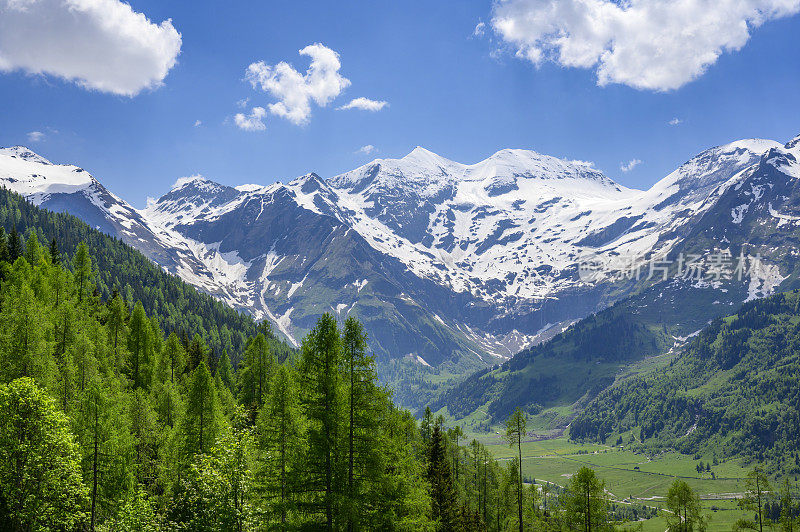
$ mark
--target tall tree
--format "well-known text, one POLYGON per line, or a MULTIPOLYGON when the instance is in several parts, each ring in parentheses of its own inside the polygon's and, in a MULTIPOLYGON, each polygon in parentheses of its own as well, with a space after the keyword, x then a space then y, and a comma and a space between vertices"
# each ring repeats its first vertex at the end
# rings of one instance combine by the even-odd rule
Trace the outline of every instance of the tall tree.
POLYGON ((332 530, 338 517, 342 491, 342 469, 340 437, 342 425, 343 395, 341 374, 342 352, 340 333, 334 317, 326 312, 302 341, 300 366, 302 403, 308 422, 308 450, 306 464, 307 486, 311 497, 309 507, 312 511, 319 511, 324 514, 324 528, 332 530))
POLYGON ((233 368, 227 350, 223 350, 217 369, 216 374, 220 381, 229 391, 233 392, 235 376, 233 368))
POLYGON ((762 466, 757 465, 747 474, 745 483, 747 491, 744 498, 738 501, 739 508, 756 513, 756 521, 754 522, 743 519, 737 522, 737 528, 746 528, 757 529, 762 532, 765 524, 770 525, 769 521, 764 514, 765 494, 772 491, 768 477, 764 471, 762 466))
POLYGON ((92 262, 88 247, 85 243, 81 242, 77 247, 73 259, 73 269, 77 286, 78 302, 80 304, 86 299, 93 289, 92 282, 93 273, 92 268, 92 262))
POLYGON ((455 532, 459 525, 457 502, 452 478, 446 453, 446 442, 439 426, 435 425, 432 430, 427 455, 427 479, 430 484, 432 511, 432 517, 437 523, 437 529, 443 532, 455 532))
POLYGON ((9 262, 13 264, 18 258, 22 256, 24 252, 21 239, 16 227, 13 227, 9 235, 8 242, 8 246, 9 262))
POLYGON ((268 343, 265 337, 260 333, 248 343, 246 348, 243 363, 239 373, 241 390, 240 389, 241 400, 244 405, 249 408, 254 418, 267 396, 269 381, 275 365, 275 360, 268 343))
POLYGON ((120 296, 116 294, 111 301, 109 307, 108 322, 110 335, 112 340, 115 357, 118 357, 118 345, 121 337, 124 331, 127 309, 124 302, 120 296))
POLYGON ((706 520, 703 516, 699 497, 686 482, 679 479, 675 479, 668 492, 667 499, 667 505, 672 514, 666 514, 670 532, 701 532, 707 529, 706 520))
POLYGON ((584 466, 579 469, 577 473, 572 476, 565 492, 562 497, 562 504, 565 514, 565 520, 570 530, 582 530, 586 532, 599 532, 612 531, 613 529, 609 521, 608 504, 604 496, 605 484, 597 478, 594 471, 584 466))
POLYGON ((128 367, 134 388, 146 387, 149 383, 149 374, 151 359, 152 344, 150 323, 146 316, 141 302, 137 302, 133 310, 130 321, 128 339, 129 362, 128 367))
POLYGON ((286 530, 288 515, 297 501, 296 493, 302 490, 298 478, 298 461, 301 450, 303 427, 297 396, 296 377, 292 368, 281 365, 274 372, 269 388, 269 395, 257 418, 257 428, 260 463, 258 475, 258 490, 266 506, 266 512, 270 520, 278 520, 280 530, 286 530))
POLYGON ((374 359, 366 353, 367 336, 360 322, 353 316, 346 318, 342 332, 343 364, 347 402, 347 529, 361 528, 360 524, 364 519, 366 484, 377 479, 381 471, 380 449, 386 445, 381 441, 382 433, 379 425, 380 415, 379 410, 385 402, 381 391, 376 384, 377 380, 374 359))
POLYGON ((49 248, 49 252, 52 264, 57 265, 61 265, 61 256, 56 239, 54 237, 50 242, 49 248))
POLYGON ((520 407, 517 407, 513 414, 509 418, 506 423, 506 438, 511 448, 516 447, 518 454, 518 465, 519 469, 518 473, 517 486, 518 528, 520 532, 523 532, 523 489, 521 444, 526 434, 526 418, 520 407))
POLYGON ((186 409, 181 425, 182 449, 186 458, 209 451, 218 437, 224 432, 226 424, 221 412, 214 382, 204 360, 193 372, 189 386, 186 409))

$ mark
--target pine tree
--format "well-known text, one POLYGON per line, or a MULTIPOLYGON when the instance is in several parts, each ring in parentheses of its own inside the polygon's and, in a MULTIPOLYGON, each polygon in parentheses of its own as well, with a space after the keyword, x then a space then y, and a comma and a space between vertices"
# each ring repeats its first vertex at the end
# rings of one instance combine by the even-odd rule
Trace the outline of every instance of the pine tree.
POLYGON ((44 260, 44 255, 35 232, 31 231, 26 242, 25 257, 28 263, 32 266, 39 266, 44 260))
POLYGON ((185 361, 186 357, 177 335, 173 331, 167 339, 161 360, 162 362, 162 370, 164 373, 163 379, 168 379, 171 383, 175 382, 176 375, 180 376, 184 369, 185 361))
POLYGON ((324 525, 327 530, 332 530, 336 524, 342 491, 342 468, 340 440, 341 436, 343 404, 341 374, 342 355, 341 340, 336 322, 331 314, 325 312, 302 342, 300 367, 302 402, 308 422, 308 448, 306 466, 306 485, 311 499, 308 509, 324 513, 324 525))
POLYGON ((5 230, 1 225, 0 228, 0 263, 7 262, 5 263, 11 262, 9 253, 8 242, 5 230))
POLYGON ((758 528, 759 532, 763 532, 764 525, 771 526, 769 519, 765 516, 764 508, 767 493, 772 491, 768 477, 761 466, 757 465, 748 473, 745 483, 747 489, 746 496, 738 501, 739 508, 752 512, 756 515, 756 521, 741 520, 736 524, 741 528, 758 528))
POLYGON ((113 347, 115 358, 118 358, 119 352, 118 347, 120 339, 124 332, 126 312, 127 310, 121 297, 117 294, 111 301, 109 308, 108 320, 109 330, 113 344, 113 347))

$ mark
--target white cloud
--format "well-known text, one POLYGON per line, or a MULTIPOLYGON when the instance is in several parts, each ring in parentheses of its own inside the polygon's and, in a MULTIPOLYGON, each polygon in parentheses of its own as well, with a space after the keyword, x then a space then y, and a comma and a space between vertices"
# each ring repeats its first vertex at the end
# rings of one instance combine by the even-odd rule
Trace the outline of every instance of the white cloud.
POLYGON ((241 99, 236 102, 237 107, 242 108, 246 108, 249 102, 250 98, 246 96, 246 98, 241 99))
POLYGON ((286 62, 281 62, 273 66, 268 65, 263 61, 250 64, 246 72, 246 78, 254 88, 259 88, 280 101, 268 105, 271 113, 285 118, 298 125, 307 124, 311 115, 311 102, 324 107, 350 85, 350 81, 339 73, 341 66, 338 53, 322 44, 316 43, 299 50, 299 54, 311 57, 310 66, 303 75, 286 62))
POLYGON ((480 37, 484 35, 486 29, 486 25, 485 22, 481 21, 475 27, 473 32, 473 36, 478 37, 480 37))
POLYGON ((126 96, 133 96, 144 90, 158 87, 175 64, 181 48, 182 38, 169 20, 154 25, 144 14, 133 11, 131 6, 118 0, 0 0, 0 71, 20 70, 32 74, 48 74, 74 82, 85 88, 126 96))
POLYGON ((643 161, 639 159, 635 158, 625 163, 620 163, 620 170, 625 173, 629 172, 642 163, 643 161))
POLYGON ((45 135, 43 132, 39 131, 32 131, 27 134, 28 141, 32 143, 39 142, 45 139, 45 135))
POLYGON ((568 67, 596 69, 598 84, 618 83, 641 89, 664 91, 678 88, 698 77, 724 53, 740 50, 749 40, 751 30, 768 21, 800 12, 800 0, 629 0, 620 2, 613 0, 498 0, 493 11, 492 26, 497 34, 516 49, 516 54, 538 65, 547 59, 568 67))
POLYGON ((372 145, 365 145, 363 146, 357 150, 357 153, 361 153, 364 154, 369 155, 377 151, 375 147, 372 145))
POLYGON ((266 115, 266 110, 262 107, 257 106, 252 108, 250 115, 245 115, 242 113, 237 113, 234 117, 234 121, 239 128, 246 131, 263 131, 267 128, 263 121, 263 120, 266 115))
POLYGON ((348 103, 338 108, 340 110, 356 109, 376 112, 382 109, 388 105, 388 102, 384 101, 373 100, 363 97, 359 97, 352 100, 348 103))
POLYGON ((198 119, 198 120, 195 121, 194 126, 195 127, 200 127, 202 125, 202 121, 198 119))
POLYGON ((676 126, 682 123, 684 121, 683 120, 676 117, 675 117, 668 122, 668 125, 672 126, 676 126))

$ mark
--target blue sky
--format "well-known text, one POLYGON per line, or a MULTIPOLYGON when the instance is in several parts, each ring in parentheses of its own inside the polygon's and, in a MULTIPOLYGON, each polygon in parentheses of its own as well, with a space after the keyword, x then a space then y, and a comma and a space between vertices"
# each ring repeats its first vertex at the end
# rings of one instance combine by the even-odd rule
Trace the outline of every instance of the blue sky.
MULTIPOLYGON (((86 168, 109 188, 138 207, 148 197, 163 194, 178 177, 196 174, 230 185, 284 181, 313 170, 326 178, 380 157, 401 157, 418 144, 459 162, 476 162, 505 147, 526 148, 556 156, 590 161, 615 180, 630 187, 647 187, 703 148, 750 136, 787 140, 800 132, 800 19, 791 0, 789 10, 769 17, 742 44, 740 35, 723 36, 722 45, 739 49, 722 52, 701 74, 685 74, 687 50, 677 50, 664 71, 660 55, 641 67, 620 49, 608 83, 597 85, 603 69, 593 56, 567 57, 570 51, 543 34, 542 28, 498 23, 547 6, 546 0, 507 0, 500 8, 489 1, 431 2, 193 2, 133 0, 129 5, 157 25, 168 18, 179 36, 180 53, 158 87, 141 90, 133 96, 114 94, 129 89, 98 88, 109 66, 98 62, 86 76, 87 82, 64 81, 57 74, 30 74, 39 58, 27 59, 0 37, 0 145, 25 144, 55 162, 71 162, 86 168), (280 98, 251 86, 245 78, 248 65, 261 60, 268 67, 284 61, 303 74, 310 60, 297 51, 316 42, 340 54, 340 74, 351 84, 322 107, 312 100, 307 123, 298 125, 268 110, 280 98), (251 112, 254 106, 266 108, 263 131, 245 131, 236 126, 235 114, 251 112), (379 111, 336 109, 359 96, 389 103, 379 111), (634 159, 642 162, 624 173, 620 166, 634 159), (552 57, 536 65, 532 60, 541 51, 552 57), (367 144, 376 147, 372 155, 358 151, 367 144), (681 85, 666 91, 646 85, 681 85), (34 142, 27 137, 33 130, 44 134, 34 142), (245 108, 236 103, 249 97, 245 108)), ((641 34, 615 36, 621 43, 628 39, 636 57, 638 39, 651 30, 642 27, 641 34)), ((88 42, 87 46, 115 53, 115 42, 88 42)), ((582 37, 577 20, 571 37, 581 46, 596 35, 582 37)), ((127 57, 108 55, 113 68, 129 64, 127 57)), ((33 42, 30 46, 52 53, 52 44, 33 42)), ((42 9, 56 5, 63 0, 45 0, 42 9)), ((561 24, 569 15, 551 13, 561 24)), ((698 51, 720 44, 701 42, 698 51)), ((693 38, 677 35, 680 45, 693 38)), ((602 30, 604 21, 590 21, 602 30)))

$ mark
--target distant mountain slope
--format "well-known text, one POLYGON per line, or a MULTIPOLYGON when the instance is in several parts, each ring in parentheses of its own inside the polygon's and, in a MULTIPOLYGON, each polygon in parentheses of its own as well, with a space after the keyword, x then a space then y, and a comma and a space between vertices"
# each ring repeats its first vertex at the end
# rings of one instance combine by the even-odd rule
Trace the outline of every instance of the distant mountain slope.
POLYGON ((716 320, 702 331, 668 368, 625 381, 601 394, 570 425, 570 434, 573 438, 604 441, 629 432, 650 449, 676 448, 686 453, 702 453, 712 448, 720 457, 740 456, 770 463, 773 469, 781 469, 787 474, 800 474, 800 442, 796 436, 800 420, 800 293, 794 291, 747 303, 735 315, 716 320))
MULTIPOLYGON (((798 256, 800 244, 800 147, 796 138, 784 146, 772 147, 753 164, 713 191, 713 205, 694 218, 667 256, 667 281, 661 281, 661 273, 648 280, 647 262, 642 263, 642 280, 629 279, 635 294, 608 309, 579 322, 546 344, 524 350, 492 371, 483 371, 473 375, 432 402, 433 409, 447 407, 449 414, 459 418, 477 415, 488 422, 500 422, 518 405, 535 414, 552 407, 570 407, 574 415, 603 389, 613 383, 619 371, 631 363, 680 345, 685 337, 702 328, 711 320, 736 310, 742 302, 766 296, 777 290, 789 290, 800 286, 798 256), (694 255, 704 259, 705 273, 699 278, 685 265, 694 255), (714 272, 714 260, 726 265, 718 279, 714 272)), ((553 421, 554 425, 566 426, 571 416, 567 414, 553 421)), ((660 238, 669 242, 675 235, 666 232, 660 238)))
MULTIPOLYGON (((180 179, 170 191, 141 210, 134 209, 78 167, 53 164, 23 147, 0 149, 0 182, 45 207, 71 212, 138 249, 162 267, 239 310, 270 321, 289 341, 297 343, 321 313, 352 314, 363 320, 381 369, 400 359, 420 369, 456 374, 500 363, 522 348, 549 336, 553 325, 570 323, 648 288, 654 281, 621 277, 620 259, 662 256, 680 249, 719 243, 720 232, 741 225, 729 214, 732 193, 770 153, 791 156, 791 149, 770 140, 744 140, 704 151, 645 192, 623 188, 586 163, 558 159, 526 150, 503 150, 478 163, 465 166, 418 147, 402 159, 380 159, 327 181, 312 173, 285 184, 226 186, 198 177, 180 179), (598 266, 587 277, 581 268, 586 264, 598 266), (700 232, 705 222, 718 233, 700 232)), ((731 290, 721 304, 737 304, 749 297, 770 294, 794 267, 794 261, 765 253, 764 269, 747 273, 751 291, 731 290)), ((754 207, 742 213, 751 229, 763 218, 791 227, 795 220, 779 198, 770 196, 775 212, 754 207)), ((742 242, 729 240, 732 251, 742 242)))
MULTIPOLYGON (((148 313, 156 317, 165 331, 185 334, 190 338, 199 333, 207 342, 212 352, 212 363, 225 349, 235 363, 239 360, 247 338, 255 334, 256 324, 250 315, 238 312, 181 280, 165 272, 139 252, 117 239, 90 227, 77 217, 63 213, 56 213, 33 205, 14 192, 0 188, 0 225, 7 233, 16 228, 23 236, 30 231, 35 231, 43 245, 55 238, 64 260, 70 259, 79 243, 84 242, 88 245, 96 267, 96 283, 100 297, 107 301, 115 290, 128 300, 129 305, 141 300, 148 313)), ((275 340, 271 340, 274 349, 283 357, 288 347, 275 340)))

